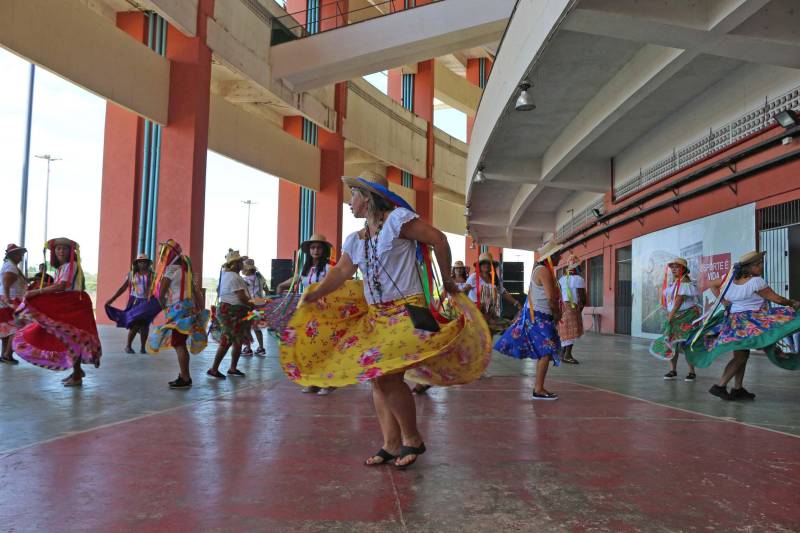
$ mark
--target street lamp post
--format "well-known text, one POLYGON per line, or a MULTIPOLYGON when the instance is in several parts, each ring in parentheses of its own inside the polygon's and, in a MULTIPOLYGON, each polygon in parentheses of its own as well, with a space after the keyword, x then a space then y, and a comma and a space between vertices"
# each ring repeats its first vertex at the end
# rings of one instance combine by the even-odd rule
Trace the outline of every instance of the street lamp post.
POLYGON ((258 203, 251 200, 246 200, 241 202, 247 206, 247 215, 246 238, 246 246, 245 255, 249 257, 250 228, 250 224, 251 206, 258 203))
POLYGON ((48 228, 49 193, 50 173, 51 167, 51 163, 57 161, 62 160, 62 158, 56 158, 47 153, 42 155, 36 155, 35 157, 46 160, 47 162, 47 171, 45 195, 45 208, 44 231, 44 241, 47 242, 48 228))

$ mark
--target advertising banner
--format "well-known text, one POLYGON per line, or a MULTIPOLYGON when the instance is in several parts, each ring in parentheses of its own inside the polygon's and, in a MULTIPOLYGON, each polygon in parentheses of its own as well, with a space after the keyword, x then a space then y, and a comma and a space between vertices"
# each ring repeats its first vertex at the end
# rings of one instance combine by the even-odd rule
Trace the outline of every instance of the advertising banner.
POLYGON ((742 255, 755 249, 755 203, 744 206, 651 233, 632 240, 632 283, 633 301, 631 334, 636 337, 654 338, 660 335, 666 314, 661 307, 661 294, 666 264, 675 257, 685 257, 689 263, 690 275, 703 295, 704 305, 714 301, 713 293, 708 288, 711 282, 725 275, 735 260, 742 255))

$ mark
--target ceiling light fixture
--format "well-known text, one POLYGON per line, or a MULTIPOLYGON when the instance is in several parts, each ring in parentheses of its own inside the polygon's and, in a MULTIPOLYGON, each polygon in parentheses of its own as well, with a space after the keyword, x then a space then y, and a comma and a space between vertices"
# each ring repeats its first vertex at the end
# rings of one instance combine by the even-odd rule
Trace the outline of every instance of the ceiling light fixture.
POLYGON ((800 124, 800 117, 798 117, 798 113, 790 109, 788 109, 779 113, 775 114, 773 118, 785 129, 791 128, 800 124))
POLYGON ((530 82, 524 81, 519 84, 520 93, 517 98, 515 105, 515 109, 518 111, 530 111, 536 108, 533 98, 528 92, 531 87, 530 82))
POLYGON ((484 166, 480 166, 474 178, 474 183, 479 184, 479 183, 483 183, 486 181, 486 177, 483 171, 484 166))

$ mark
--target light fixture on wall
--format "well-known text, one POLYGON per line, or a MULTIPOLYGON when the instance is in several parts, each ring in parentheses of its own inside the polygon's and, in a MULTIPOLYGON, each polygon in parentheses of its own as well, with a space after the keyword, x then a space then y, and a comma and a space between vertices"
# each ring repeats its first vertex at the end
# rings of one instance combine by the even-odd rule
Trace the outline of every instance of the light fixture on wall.
POLYGON ((467 206, 464 211, 464 216, 467 217, 471 216, 471 212, 469 207, 467 206))
POLYGON ((478 167, 478 170, 474 178, 474 183, 479 184, 479 183, 483 183, 486 181, 486 177, 483 171, 484 167, 482 165, 478 167))
POLYGON ((599 218, 602 217, 603 213, 597 208, 593 208, 592 211, 595 217, 599 218))
POLYGON ((790 109, 788 109, 779 113, 775 114, 773 118, 784 128, 787 129, 791 128, 800 124, 800 117, 798 117, 798 113, 790 109))
POLYGON ((531 87, 531 83, 526 80, 519 84, 520 93, 517 98, 515 105, 515 109, 518 111, 530 111, 536 108, 532 95, 528 91, 531 87))

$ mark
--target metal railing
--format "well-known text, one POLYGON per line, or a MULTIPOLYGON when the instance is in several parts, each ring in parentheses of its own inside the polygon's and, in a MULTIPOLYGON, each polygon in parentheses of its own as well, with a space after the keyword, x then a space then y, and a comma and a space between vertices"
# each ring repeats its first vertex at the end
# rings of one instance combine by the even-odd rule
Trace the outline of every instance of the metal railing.
POLYGON ((577 232, 577 230, 597 218, 593 211, 595 208, 602 212, 604 205, 604 199, 600 198, 576 214, 563 225, 558 227, 552 239, 560 243, 565 238, 577 232))
POLYGON ((430 0, 427 4, 416 5, 409 2, 408 7, 400 8, 395 8, 395 0, 388 0, 375 2, 363 7, 342 11, 339 2, 335 0, 326 1, 321 0, 320 5, 316 7, 291 13, 274 19, 290 31, 294 32, 299 30, 300 34, 299 38, 303 38, 343 27, 410 10, 440 2, 445 0, 430 0), (350 23, 351 15, 373 10, 379 13, 350 23), (324 16, 319 16, 324 12, 335 6, 335 13, 324 16), (334 20, 333 24, 323 24, 324 21, 334 20), (298 19, 305 19, 305 23, 301 23, 298 19))
POLYGON ((710 156, 758 132, 775 124, 774 115, 789 109, 800 110, 800 85, 791 90, 772 99, 766 98, 764 103, 715 130, 711 129, 708 134, 683 147, 674 149, 672 154, 643 169, 636 175, 614 187, 615 199, 637 192, 652 183, 686 168, 697 162, 710 156))

